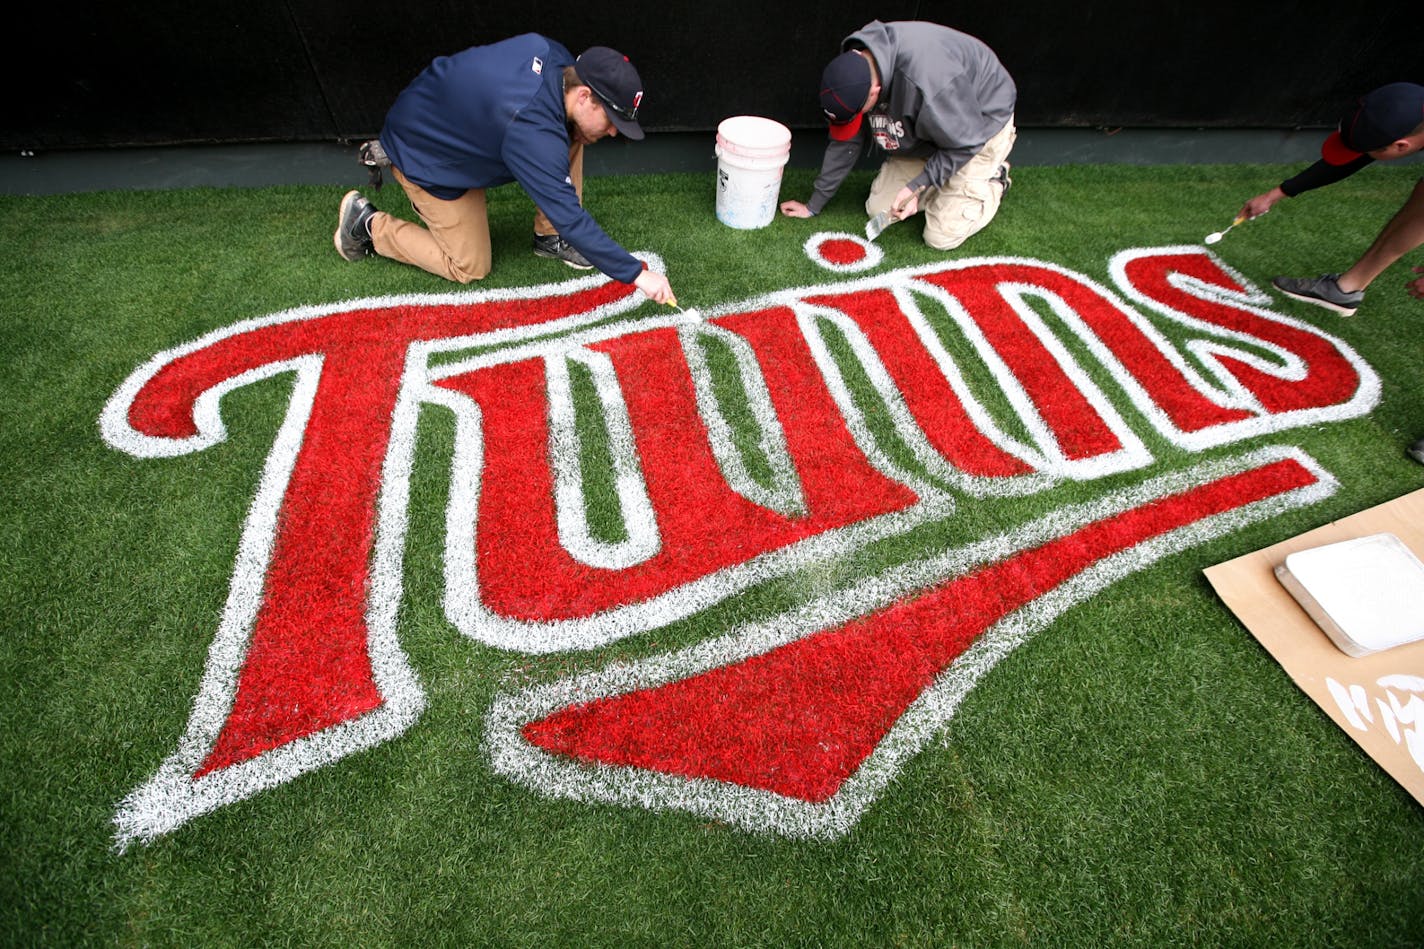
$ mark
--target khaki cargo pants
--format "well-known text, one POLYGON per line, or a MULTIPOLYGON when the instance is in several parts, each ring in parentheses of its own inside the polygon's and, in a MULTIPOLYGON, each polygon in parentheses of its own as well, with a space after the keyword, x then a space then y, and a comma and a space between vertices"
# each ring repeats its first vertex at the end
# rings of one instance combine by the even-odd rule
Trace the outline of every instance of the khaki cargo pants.
MULTIPOLYGON (((986 143, 983 149, 940 188, 931 188, 920 197, 919 210, 926 216, 923 237, 926 244, 940 250, 954 249, 989 224, 998 211, 1004 190, 999 183, 991 181, 1007 158, 1016 139, 1016 130, 1012 116, 1005 127, 986 143)), ((872 217, 890 207, 896 194, 923 171, 926 162, 922 159, 892 157, 885 161, 872 185, 865 207, 867 214, 872 217)))
MULTIPOLYGON (((424 226, 378 211, 371 221, 370 230, 375 251, 379 255, 413 265, 444 278, 464 284, 487 277, 493 264, 485 189, 471 189, 452 201, 435 197, 405 177, 397 167, 391 170, 406 193, 424 226)), ((582 202, 583 168, 583 145, 574 142, 570 150, 570 178, 582 202)), ((533 233, 544 236, 558 233, 543 213, 536 208, 533 233)))

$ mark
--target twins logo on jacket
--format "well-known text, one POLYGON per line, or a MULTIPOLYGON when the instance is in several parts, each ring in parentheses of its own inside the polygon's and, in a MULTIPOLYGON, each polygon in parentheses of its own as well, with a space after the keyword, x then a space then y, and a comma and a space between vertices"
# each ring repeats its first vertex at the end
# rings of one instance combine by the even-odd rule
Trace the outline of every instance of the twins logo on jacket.
POLYGON ((900 149, 900 143, 905 135, 902 121, 893 121, 888 115, 878 112, 870 112, 867 117, 873 139, 878 146, 884 151, 896 151, 900 149))
MULTIPOLYGON (((426 695, 397 638, 411 477, 421 410, 446 411, 454 426, 444 527, 444 614, 471 646, 529 653, 595 649, 687 619, 776 577, 849 575, 771 619, 720 629, 690 648, 498 695, 484 716, 483 748, 496 772, 543 795, 688 812, 761 832, 825 838, 846 833, 944 724, 981 676, 1071 606, 1166 555, 1331 495, 1336 481, 1299 448, 1231 449, 1242 440, 1367 414, 1380 398, 1377 374, 1343 341, 1270 308, 1271 300, 1201 247, 1122 250, 1107 263, 1114 289, 1049 262, 1018 258, 965 259, 793 288, 707 311, 702 321, 653 313, 634 288, 598 276, 542 287, 369 300, 293 310, 238 323, 152 357, 117 388, 101 415, 102 436, 116 449, 173 465, 224 440, 225 395, 280 375, 293 380, 290 398, 241 530, 228 593, 184 734, 153 776, 120 802, 115 818, 118 847, 164 835, 197 816, 398 737, 421 717, 426 695), (957 505, 1041 494, 1050 512, 868 574, 833 570, 870 545, 955 516, 957 505), (589 514, 579 413, 599 415, 619 529, 600 527, 589 514), (1112 477, 1090 502, 1050 504, 1054 486, 1112 477), (1159 460, 1142 437, 1149 428, 1171 457, 1159 460)), ((824 235, 806 244, 840 274, 876 263, 852 236, 824 235)))

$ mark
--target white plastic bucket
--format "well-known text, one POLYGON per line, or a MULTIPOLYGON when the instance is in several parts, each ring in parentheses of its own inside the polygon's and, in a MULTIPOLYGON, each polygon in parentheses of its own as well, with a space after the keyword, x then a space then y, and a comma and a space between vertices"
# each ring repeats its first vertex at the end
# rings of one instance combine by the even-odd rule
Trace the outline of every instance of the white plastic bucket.
POLYGON ((790 156, 791 131, 779 122, 756 116, 735 116, 725 120, 718 125, 716 152, 718 159, 716 214, 722 223, 737 229, 756 229, 768 225, 775 216, 783 170, 790 156))

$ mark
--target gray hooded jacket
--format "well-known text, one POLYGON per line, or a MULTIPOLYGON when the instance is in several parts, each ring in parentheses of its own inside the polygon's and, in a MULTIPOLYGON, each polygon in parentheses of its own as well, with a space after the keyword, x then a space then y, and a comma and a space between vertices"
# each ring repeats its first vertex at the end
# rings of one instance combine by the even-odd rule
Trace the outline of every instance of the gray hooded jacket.
POLYGON ((938 24, 911 21, 884 23, 875 20, 844 40, 842 50, 865 48, 874 59, 883 85, 878 102, 863 118, 860 131, 851 141, 830 140, 807 208, 819 214, 853 168, 867 140, 890 156, 927 158, 926 168, 909 186, 913 190, 926 186, 941 186, 1013 118, 1017 87, 992 50, 979 39, 938 24))

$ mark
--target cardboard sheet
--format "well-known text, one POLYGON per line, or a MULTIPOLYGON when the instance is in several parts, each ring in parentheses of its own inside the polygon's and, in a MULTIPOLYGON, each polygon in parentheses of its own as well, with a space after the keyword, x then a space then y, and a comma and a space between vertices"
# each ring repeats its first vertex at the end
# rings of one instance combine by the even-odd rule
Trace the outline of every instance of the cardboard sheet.
POLYGON ((1223 601, 1297 683, 1333 720, 1420 803, 1424 805, 1424 640, 1356 658, 1342 652, 1278 581, 1273 571, 1289 553, 1388 531, 1424 559, 1424 489, 1269 547, 1207 569, 1205 575, 1223 601))

